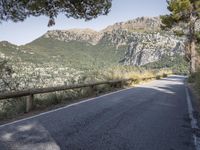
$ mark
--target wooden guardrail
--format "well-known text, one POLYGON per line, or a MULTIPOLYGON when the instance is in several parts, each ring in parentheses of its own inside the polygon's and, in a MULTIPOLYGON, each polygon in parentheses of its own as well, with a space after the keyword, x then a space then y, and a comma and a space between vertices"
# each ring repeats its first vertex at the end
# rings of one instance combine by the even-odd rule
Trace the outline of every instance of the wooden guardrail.
MULTIPOLYGON (((21 91, 17 91, 11 92, 0 93, 0 101, 11 98, 15 98, 27 96, 26 103, 26 112, 29 112, 33 107, 34 95, 39 94, 49 93, 51 92, 62 91, 66 90, 82 88, 87 87, 91 87, 93 89, 95 86, 105 84, 109 84, 114 86, 119 84, 121 85, 127 82, 137 82, 138 79, 134 79, 132 78, 130 79, 116 80, 108 81, 104 81, 93 83, 82 84, 72 85, 67 85, 51 87, 43 88, 35 88, 21 91)), ((156 76, 151 77, 141 78, 141 80, 147 80, 156 78, 156 76)))
POLYGON ((66 85, 53 87, 41 88, 37 88, 25 90, 22 91, 8 92, 0 94, 0 100, 8 99, 11 98, 15 98, 27 96, 26 103, 26 112, 28 112, 32 109, 33 105, 34 95, 37 94, 47 93, 66 90, 72 89, 76 89, 85 87, 89 87, 93 88, 95 86, 105 84, 109 84, 114 85, 121 84, 125 82, 131 81, 132 82, 136 80, 137 79, 125 79, 123 80, 117 80, 107 81, 92 83, 83 84, 73 85, 66 85))

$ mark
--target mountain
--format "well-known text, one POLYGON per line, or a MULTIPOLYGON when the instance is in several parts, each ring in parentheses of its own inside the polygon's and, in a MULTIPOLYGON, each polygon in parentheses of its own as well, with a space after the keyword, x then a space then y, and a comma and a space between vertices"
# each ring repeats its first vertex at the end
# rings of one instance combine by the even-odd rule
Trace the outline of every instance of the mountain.
POLYGON ((57 30, 49 31, 40 38, 27 45, 28 46, 33 49, 36 47, 41 51, 41 49, 45 49, 46 52, 51 52, 52 55, 54 50, 58 51, 63 50, 62 54, 66 53, 66 60, 70 60, 74 58, 81 57, 80 62, 95 61, 97 64, 107 62, 102 65, 109 64, 116 64, 135 65, 139 66, 147 64, 153 62, 157 61, 167 56, 171 57, 177 54, 184 55, 184 39, 177 37, 170 32, 160 32, 160 19, 155 17, 153 18, 142 17, 137 19, 126 22, 117 23, 99 32, 88 29, 57 30), (84 56, 87 60, 81 60, 84 59, 80 56, 84 56), (72 58, 68 58, 68 55, 72 58))
POLYGON ((143 65, 160 60, 163 57, 167 55, 171 57, 176 54, 180 54, 183 55, 184 51, 184 39, 179 38, 168 32, 160 32, 160 19, 157 17, 147 18, 149 17, 141 17, 130 21, 117 23, 111 26, 109 26, 103 30, 99 32, 88 29, 55 30, 51 30, 46 33, 41 37, 26 45, 18 47, 13 45, 7 47, 15 47, 16 51, 9 50, 5 52, 6 46, 2 47, 0 51, 11 58, 12 54, 8 53, 9 51, 13 53, 20 53, 14 56, 19 57, 23 61, 27 61, 29 62, 42 64, 48 62, 53 62, 67 65, 71 67, 77 68, 82 68, 91 67, 91 65, 100 66, 105 66, 113 64, 138 65, 139 66, 143 65))
POLYGON ((74 78, 80 78, 80 74, 84 74, 86 71, 95 69, 98 70, 111 66, 122 65, 143 66, 149 68, 159 68, 176 66, 179 64, 185 63, 183 58, 184 52, 184 38, 177 37, 171 32, 165 32, 160 30, 160 19, 157 17, 147 18, 149 17, 141 17, 125 22, 116 23, 98 32, 90 29, 53 30, 49 31, 42 36, 32 42, 22 46, 17 46, 7 42, 6 41, 0 42, 0 59, 9 59, 9 62, 17 72, 16 76, 22 77, 35 83, 34 85, 43 86, 42 82, 54 84, 61 84, 65 82, 73 81, 74 78), (42 76, 44 81, 37 80, 42 76), (177 63, 169 63, 171 62, 179 62, 177 63))
POLYGON ((122 22, 116 23, 113 25, 108 26, 107 28, 103 30, 104 32, 116 30, 120 29, 124 29, 129 31, 132 32, 156 32, 160 31, 161 19, 160 21, 159 17, 140 17, 132 20, 130 20, 126 22, 122 22))

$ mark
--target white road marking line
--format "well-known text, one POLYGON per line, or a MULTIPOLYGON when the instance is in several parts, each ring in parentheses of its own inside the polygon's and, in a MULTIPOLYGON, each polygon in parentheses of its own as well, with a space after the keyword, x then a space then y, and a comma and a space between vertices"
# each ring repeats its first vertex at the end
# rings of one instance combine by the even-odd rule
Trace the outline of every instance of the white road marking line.
MULTIPOLYGON (((191 125, 192 129, 200 129, 198 127, 196 118, 194 118, 193 114, 193 110, 194 110, 192 105, 191 100, 188 89, 185 85, 186 97, 188 106, 188 110, 189 116, 191 120, 191 125)), ((200 137, 197 137, 193 132, 193 137, 194 143, 196 150, 200 150, 200 137)))
POLYGON ((111 95, 113 95, 113 94, 121 92, 127 90, 134 88, 135 87, 130 87, 128 88, 116 91, 102 95, 95 97, 91 98, 75 103, 59 108, 52 110, 42 113, 40 113, 40 114, 29 117, 22 119, 18 120, 8 123, 1 125, 0 124, 0 128, 10 125, 21 122, 23 121, 32 119, 43 115, 55 112, 63 109, 68 108, 72 106, 78 105, 83 103, 97 99, 111 95))

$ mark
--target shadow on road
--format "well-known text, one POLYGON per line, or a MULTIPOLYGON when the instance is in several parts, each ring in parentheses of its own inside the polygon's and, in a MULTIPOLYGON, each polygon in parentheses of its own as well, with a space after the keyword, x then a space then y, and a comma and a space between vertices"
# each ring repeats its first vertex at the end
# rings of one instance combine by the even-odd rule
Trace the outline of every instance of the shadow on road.
POLYGON ((174 149, 189 150, 193 149, 191 129, 185 127, 190 127, 190 122, 185 121, 188 116, 183 81, 184 77, 169 77, 140 87, 129 89, 117 93, 99 97, 93 100, 45 114, 34 118, 6 126, 0 128, 0 147, 4 149, 10 149, 21 150, 29 149, 34 150, 38 149, 47 150, 71 149, 75 150, 82 149, 88 150, 101 149, 150 149, 154 150, 158 148, 164 150, 174 149))

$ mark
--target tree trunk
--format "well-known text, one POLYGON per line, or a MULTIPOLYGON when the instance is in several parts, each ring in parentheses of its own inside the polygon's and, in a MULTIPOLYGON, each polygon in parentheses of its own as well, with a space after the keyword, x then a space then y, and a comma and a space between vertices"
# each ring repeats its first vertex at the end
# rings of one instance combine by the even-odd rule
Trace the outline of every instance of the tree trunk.
POLYGON ((191 74, 196 72, 196 58, 197 54, 196 53, 196 49, 195 40, 192 40, 190 44, 190 54, 191 58, 190 63, 190 72, 191 74))
POLYGON ((189 27, 189 43, 190 59, 190 74, 195 73, 196 71, 196 59, 197 55, 196 50, 196 46, 195 41, 196 43, 195 30, 195 26, 196 18, 193 17, 191 13, 189 27))

